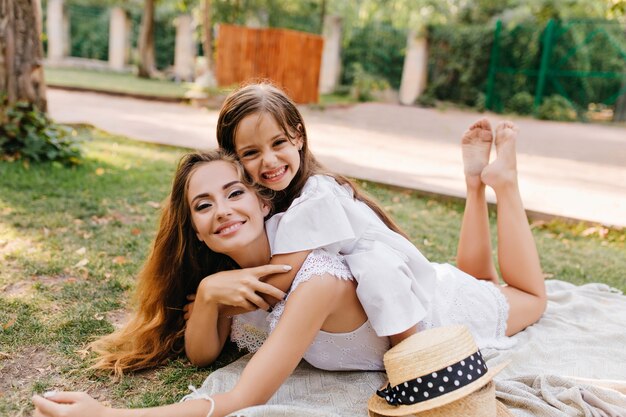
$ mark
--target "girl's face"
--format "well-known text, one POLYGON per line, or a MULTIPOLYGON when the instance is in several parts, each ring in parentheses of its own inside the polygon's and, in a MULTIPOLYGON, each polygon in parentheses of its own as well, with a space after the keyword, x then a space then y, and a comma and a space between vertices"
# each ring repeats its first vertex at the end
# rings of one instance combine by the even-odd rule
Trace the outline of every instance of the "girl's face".
POLYGON ((272 115, 267 113, 251 114, 240 121, 235 133, 235 150, 247 173, 252 177, 255 182, 275 191, 286 189, 300 168, 300 156, 299 151, 302 147, 302 137, 297 131, 295 140, 290 139, 283 131, 272 115))
POLYGON ((260 200, 255 192, 244 185, 241 181, 237 170, 231 163, 224 161, 215 161, 200 165, 192 173, 188 183, 187 198, 191 213, 192 221, 198 238, 206 244, 214 252, 225 254, 234 258, 243 251, 250 250, 255 242, 265 238, 264 223, 264 218, 269 212, 269 207, 260 200))

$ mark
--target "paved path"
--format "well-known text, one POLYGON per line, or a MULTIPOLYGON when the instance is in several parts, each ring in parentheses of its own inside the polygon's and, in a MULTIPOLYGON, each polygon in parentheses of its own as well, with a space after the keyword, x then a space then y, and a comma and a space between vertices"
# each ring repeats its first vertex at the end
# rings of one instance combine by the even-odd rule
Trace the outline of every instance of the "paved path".
MULTIPOLYGON (((459 137, 472 122, 485 115, 455 110, 443 111, 387 104, 371 103, 322 111, 303 109, 311 148, 318 157, 329 169, 354 177, 455 197, 465 195, 459 137)), ((534 212, 626 227, 626 127, 550 122, 521 118, 515 120, 521 130, 518 146, 518 160, 521 192, 527 209, 534 212)), ((216 146, 215 131, 218 112, 176 104, 147 101, 89 93, 72 92, 50 89, 48 95, 50 113, 55 120, 66 123, 89 123, 105 130, 145 141, 203 149, 216 146)), ((487 114, 493 124, 503 118, 499 115, 487 114)))

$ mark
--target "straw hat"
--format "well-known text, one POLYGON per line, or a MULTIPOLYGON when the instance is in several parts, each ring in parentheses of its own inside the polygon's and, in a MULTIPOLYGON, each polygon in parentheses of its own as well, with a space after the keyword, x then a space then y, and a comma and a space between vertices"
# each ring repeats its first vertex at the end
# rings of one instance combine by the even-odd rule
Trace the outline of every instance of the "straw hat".
POLYGON ((469 330, 464 326, 446 326, 420 332, 406 339, 388 351, 384 356, 384 361, 389 383, 370 398, 368 402, 369 415, 373 417, 384 416, 405 416, 414 414, 420 417, 450 416, 459 415, 470 417, 502 417, 511 416, 510 412, 495 397, 495 386, 492 382, 493 377, 505 367, 506 363, 488 369, 486 364, 469 330))

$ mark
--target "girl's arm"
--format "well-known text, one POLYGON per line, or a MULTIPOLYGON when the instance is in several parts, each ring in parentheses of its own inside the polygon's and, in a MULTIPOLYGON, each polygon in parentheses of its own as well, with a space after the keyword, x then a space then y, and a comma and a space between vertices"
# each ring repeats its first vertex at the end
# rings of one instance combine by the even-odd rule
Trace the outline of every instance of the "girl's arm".
MULTIPOLYGON (((284 292, 288 292, 297 273, 299 271, 305 260, 311 251, 307 250, 293 253, 274 255, 271 259, 270 264, 275 265, 289 265, 292 267, 291 271, 274 274, 264 278, 263 281, 275 287, 284 292)), ((263 299, 269 304, 273 306, 280 300, 275 298, 270 295, 262 295, 263 299)))
MULTIPOLYGON (((212 396, 215 403, 214 417, 221 417, 240 409, 267 402, 283 382, 293 371, 330 314, 340 307, 348 289, 353 292, 352 283, 329 277, 316 277, 300 285, 305 290, 297 290, 290 296, 281 319, 273 332, 245 368, 237 385, 229 392, 212 396)), ((119 410, 106 408, 86 394, 72 394, 78 397, 58 397, 68 393, 61 393, 51 399, 65 404, 59 404, 39 397, 33 398, 40 417, 77 417, 87 415, 95 417, 205 417, 211 406, 208 400, 194 400, 166 406, 147 409, 119 410)))
POLYGON ((225 306, 232 306, 242 308, 246 311, 254 310, 260 305, 266 308, 270 307, 264 302, 259 294, 269 294, 273 297, 281 298, 285 296, 283 292, 266 283, 259 281, 262 276, 285 270, 284 265, 267 265, 259 267, 240 270, 226 271, 211 275, 203 279, 199 285, 187 323, 185 330, 185 352, 190 361, 197 366, 204 366, 213 362, 219 355, 229 335, 231 322, 223 310, 225 306))

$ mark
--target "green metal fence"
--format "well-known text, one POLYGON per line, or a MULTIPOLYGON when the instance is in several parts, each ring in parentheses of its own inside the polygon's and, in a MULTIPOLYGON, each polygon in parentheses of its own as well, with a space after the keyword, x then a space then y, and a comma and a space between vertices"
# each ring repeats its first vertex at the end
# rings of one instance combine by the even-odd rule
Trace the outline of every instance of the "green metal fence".
POLYGON ((581 20, 563 21, 550 20, 546 26, 540 30, 534 25, 520 25, 505 28, 500 20, 496 24, 487 84, 486 99, 487 108, 500 112, 507 110, 515 96, 524 93, 532 95, 532 106, 535 114, 546 97, 557 95, 566 98, 576 110, 579 116, 583 115, 591 108, 600 106, 614 107, 617 100, 626 93, 626 31, 618 22, 581 20))

